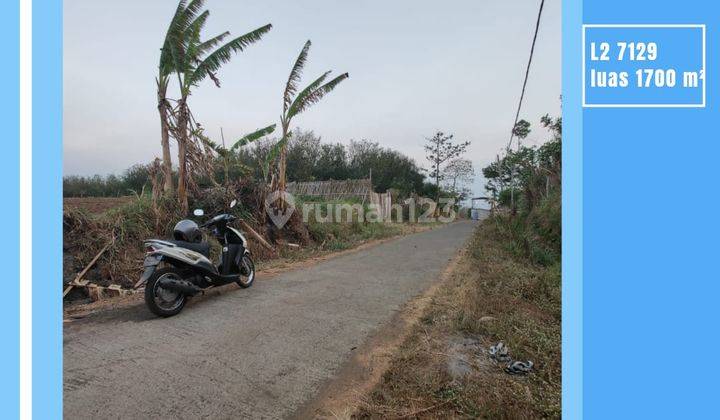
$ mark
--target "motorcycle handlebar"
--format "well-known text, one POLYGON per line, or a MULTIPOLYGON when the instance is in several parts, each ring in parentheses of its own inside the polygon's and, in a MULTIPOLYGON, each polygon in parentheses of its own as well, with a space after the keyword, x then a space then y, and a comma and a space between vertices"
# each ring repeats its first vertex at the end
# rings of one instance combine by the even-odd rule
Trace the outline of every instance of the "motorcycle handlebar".
POLYGON ((206 228, 218 223, 222 221, 229 222, 233 221, 237 219, 237 217, 232 215, 226 214, 222 214, 212 218, 212 219, 200 225, 201 228, 206 228))

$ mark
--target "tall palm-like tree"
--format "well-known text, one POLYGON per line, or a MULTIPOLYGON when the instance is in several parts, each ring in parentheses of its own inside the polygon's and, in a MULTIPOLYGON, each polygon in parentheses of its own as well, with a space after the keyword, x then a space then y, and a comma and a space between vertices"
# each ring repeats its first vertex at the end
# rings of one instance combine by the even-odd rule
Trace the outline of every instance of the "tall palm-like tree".
MULTIPOLYGON (((172 111, 174 123, 169 129, 178 142, 178 199, 183 211, 187 211, 187 189, 192 180, 188 165, 188 156, 203 147, 211 147, 206 144, 196 144, 194 140, 201 140, 202 136, 194 135, 202 130, 194 120, 187 103, 191 90, 207 77, 219 85, 215 72, 232 58, 233 53, 242 52, 250 45, 258 41, 273 28, 268 24, 231 40, 216 48, 230 33, 225 32, 206 41, 200 41, 200 34, 209 13, 207 11, 191 19, 185 18, 189 15, 185 12, 173 28, 169 30, 170 37, 162 51, 168 51, 171 70, 177 77, 180 94, 177 104, 172 111)), ((188 10, 197 0, 196 0, 187 6, 188 10)))
POLYGON ((161 125, 161 143, 163 155, 162 164, 162 171, 164 180, 163 189, 166 194, 172 194, 174 188, 172 178, 172 161, 170 150, 169 117, 172 107, 167 97, 167 90, 170 77, 174 71, 173 62, 170 50, 170 41, 186 32, 188 27, 196 23, 198 18, 207 19, 207 12, 199 14, 200 10, 203 6, 205 0, 192 0, 189 5, 186 0, 180 0, 166 33, 161 52, 156 80, 157 92, 157 104, 161 125))
POLYGON ((291 134, 290 125, 293 118, 321 100, 325 95, 329 93, 340 83, 349 77, 349 73, 344 73, 326 82, 331 71, 327 71, 298 93, 298 87, 312 42, 308 40, 302 49, 290 73, 284 93, 283 102, 283 112, 280 119, 282 131, 282 136, 269 155, 273 161, 279 153, 279 159, 276 178, 271 181, 271 187, 275 190, 284 191, 286 185, 287 143, 291 134))

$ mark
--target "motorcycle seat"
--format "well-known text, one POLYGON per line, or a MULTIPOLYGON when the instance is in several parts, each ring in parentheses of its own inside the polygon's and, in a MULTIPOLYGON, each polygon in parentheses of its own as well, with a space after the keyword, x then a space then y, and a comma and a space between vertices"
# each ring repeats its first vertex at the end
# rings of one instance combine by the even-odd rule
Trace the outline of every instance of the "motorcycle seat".
POLYGON ((178 240, 169 240, 168 242, 172 243, 177 246, 191 250, 199 253, 203 255, 208 258, 210 257, 210 244, 207 242, 202 242, 198 243, 182 241, 178 240))

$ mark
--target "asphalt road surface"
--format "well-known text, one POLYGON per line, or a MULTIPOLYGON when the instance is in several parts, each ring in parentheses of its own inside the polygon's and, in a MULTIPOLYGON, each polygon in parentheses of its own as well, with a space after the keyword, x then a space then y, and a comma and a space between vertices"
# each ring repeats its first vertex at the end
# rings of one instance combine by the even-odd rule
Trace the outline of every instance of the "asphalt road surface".
POLYGON ((251 289, 234 290, 200 299, 186 306, 181 314, 167 319, 155 318, 142 304, 111 311, 66 324, 64 328, 64 414, 67 419, 102 418, 144 419, 153 418, 283 418, 291 415, 304 403, 312 398, 324 382, 331 379, 357 346, 392 317, 403 304, 432 285, 459 247, 463 245, 473 229, 474 222, 460 221, 445 227, 410 235, 353 253, 347 254, 265 280, 260 275, 251 289))

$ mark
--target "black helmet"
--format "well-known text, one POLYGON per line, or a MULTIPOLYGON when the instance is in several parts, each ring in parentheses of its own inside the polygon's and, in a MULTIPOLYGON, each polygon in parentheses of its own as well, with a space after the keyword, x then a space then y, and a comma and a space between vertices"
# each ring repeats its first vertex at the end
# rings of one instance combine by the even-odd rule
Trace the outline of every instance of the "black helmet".
POLYGON ((202 234, 200 230, 198 225, 194 221, 185 219, 178 222, 174 227, 173 236, 175 240, 179 240, 189 242, 201 242, 202 238, 202 234))

